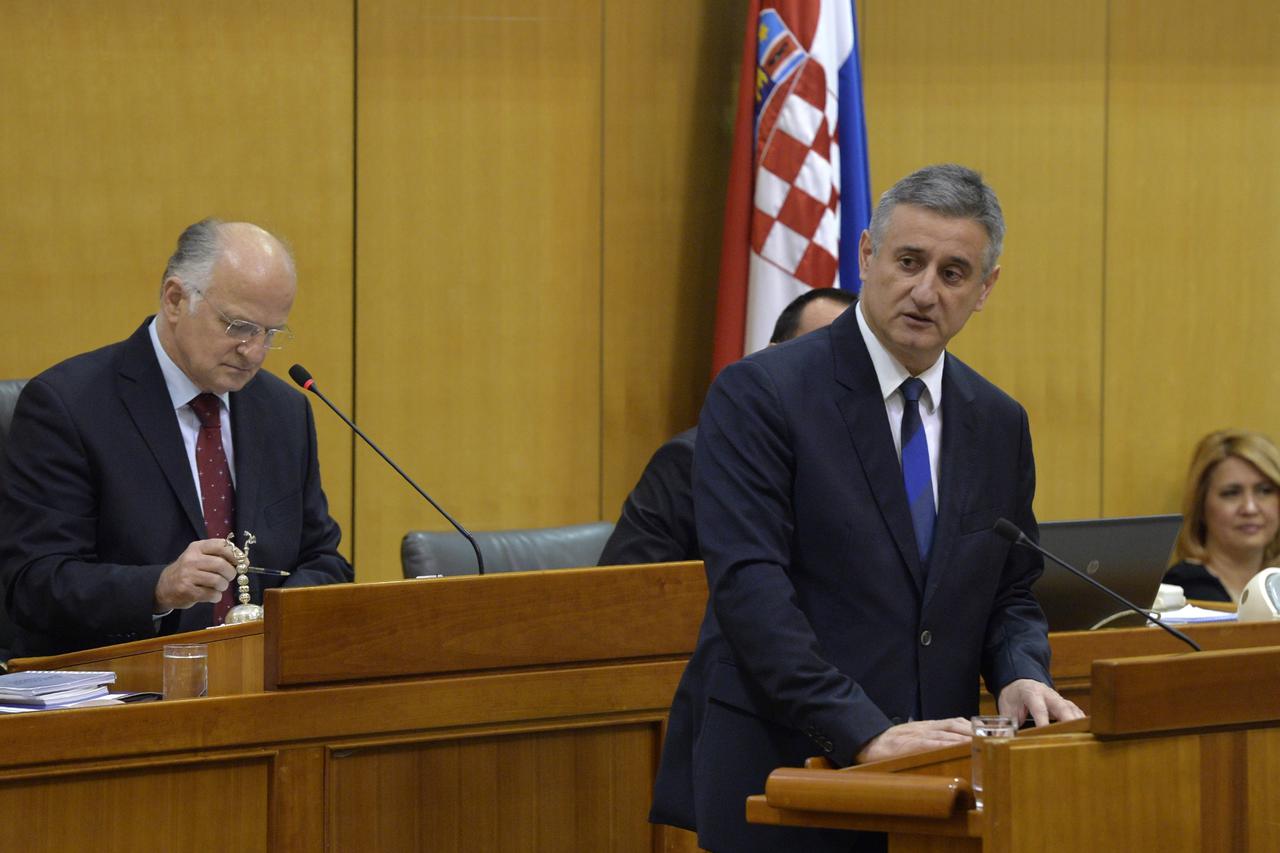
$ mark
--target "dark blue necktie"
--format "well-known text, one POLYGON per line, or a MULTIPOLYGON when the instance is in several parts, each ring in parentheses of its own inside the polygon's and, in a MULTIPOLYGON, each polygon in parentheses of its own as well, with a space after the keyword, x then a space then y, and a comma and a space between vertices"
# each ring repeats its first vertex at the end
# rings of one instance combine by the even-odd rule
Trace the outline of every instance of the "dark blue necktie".
POLYGON ((928 442, 919 411, 919 399, 925 388, 923 381, 913 377, 904 381, 900 387, 904 402, 901 426, 902 467, 905 487, 919 553, 922 563, 927 561, 931 546, 936 515, 931 475, 928 442))

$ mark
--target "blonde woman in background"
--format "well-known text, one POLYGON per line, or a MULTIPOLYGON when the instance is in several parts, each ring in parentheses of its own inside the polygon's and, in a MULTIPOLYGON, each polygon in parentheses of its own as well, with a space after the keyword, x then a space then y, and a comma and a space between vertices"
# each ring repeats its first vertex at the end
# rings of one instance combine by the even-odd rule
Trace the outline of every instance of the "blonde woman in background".
POLYGON ((1222 430, 1205 435, 1195 450, 1186 482, 1182 504, 1183 522, 1173 553, 1174 564, 1167 572, 1163 582, 1182 586, 1188 599, 1238 603, 1243 588, 1259 570, 1275 564, 1280 553, 1280 450, 1264 435, 1243 430, 1222 430))

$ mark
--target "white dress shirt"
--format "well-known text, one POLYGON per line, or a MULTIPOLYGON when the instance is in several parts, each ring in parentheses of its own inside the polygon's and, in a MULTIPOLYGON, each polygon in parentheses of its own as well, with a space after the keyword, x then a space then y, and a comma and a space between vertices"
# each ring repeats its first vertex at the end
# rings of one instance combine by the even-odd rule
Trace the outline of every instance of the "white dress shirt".
MULTIPOLYGON (((190 401, 202 392, 170 357, 161 344, 156 325, 159 320, 154 317, 149 327, 149 333, 175 412, 196 490, 197 497, 203 507, 195 450, 200 426, 199 418, 189 405, 190 401)), ((222 442, 234 488, 236 476, 230 417, 230 393, 217 395, 221 403, 221 422, 222 442)))
MULTIPOLYGON (((859 328, 871 358, 883 398, 896 452, 901 465, 901 422, 904 409, 904 400, 899 386, 913 375, 891 355, 868 326, 859 301, 855 306, 859 328)), ((925 383, 925 390, 919 399, 919 410, 927 441, 935 511, 938 504, 939 466, 942 425, 942 378, 945 355, 945 350, 935 362, 917 377, 925 383)))

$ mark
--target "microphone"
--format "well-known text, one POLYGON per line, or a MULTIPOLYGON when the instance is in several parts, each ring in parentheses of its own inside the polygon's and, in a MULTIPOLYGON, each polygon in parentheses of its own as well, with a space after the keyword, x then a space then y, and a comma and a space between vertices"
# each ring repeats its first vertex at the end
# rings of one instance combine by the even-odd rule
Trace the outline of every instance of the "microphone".
POLYGON ((1103 584, 1043 548, 1024 534, 1016 525, 1004 518, 999 518, 992 529, 998 535, 1014 544, 1031 548, 1108 595, 1126 608, 1142 616, 1144 620, 1152 622, 1198 651, 1202 650, 1199 644, 1183 633, 1162 621, 1158 617, 1153 619, 1151 613, 1140 608, 1103 584))
POLYGON ((1280 568, 1270 567, 1261 570, 1247 583, 1241 594, 1238 610, 1238 618, 1240 622, 1253 621, 1262 621, 1280 619, 1280 568))
POLYGON ((385 461, 469 542, 475 553, 479 575, 485 574, 482 554, 472 534, 468 531, 435 501, 402 469, 368 438, 358 426, 332 403, 317 387, 315 381, 307 370, 299 364, 294 364, 288 371, 289 375, 301 388, 314 394, 318 397, 371 448, 385 461))

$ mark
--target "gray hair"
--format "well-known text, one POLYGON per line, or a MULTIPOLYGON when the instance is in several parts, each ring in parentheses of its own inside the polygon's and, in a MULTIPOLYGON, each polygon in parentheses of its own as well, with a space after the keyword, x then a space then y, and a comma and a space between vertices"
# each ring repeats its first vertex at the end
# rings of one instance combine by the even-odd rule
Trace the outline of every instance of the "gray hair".
POLYGON ((222 222, 214 218, 206 218, 187 227, 178 238, 177 245, 165 268, 161 291, 163 296, 163 283, 171 278, 177 278, 189 300, 190 310, 194 311, 200 291, 207 288, 215 265, 222 248, 219 232, 222 222))
POLYGON ((971 219, 982 225, 989 237, 983 260, 983 278, 994 269, 1002 251, 1005 227, 1002 211, 995 193, 983 180, 980 173, 958 164, 940 164, 923 168, 902 179, 882 195, 872 216, 869 229, 873 254, 877 252, 884 238, 892 212, 898 204, 909 204, 924 208, 946 217, 971 219))

